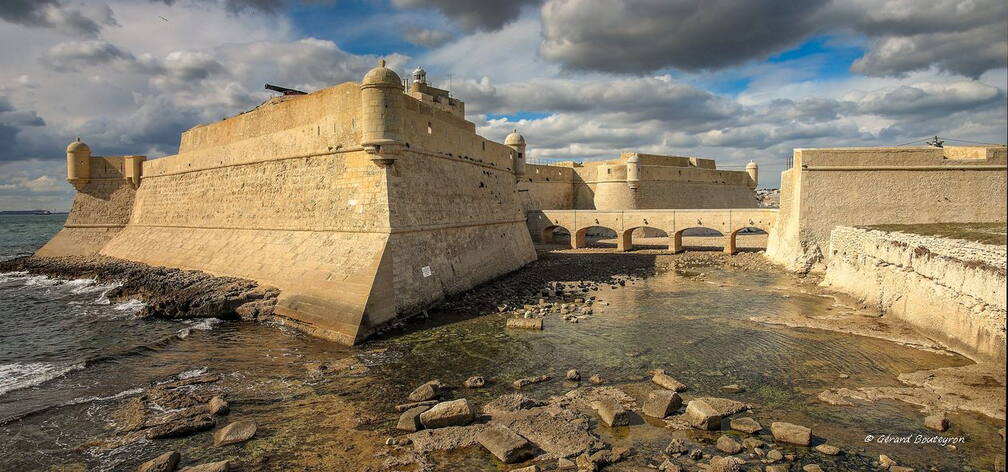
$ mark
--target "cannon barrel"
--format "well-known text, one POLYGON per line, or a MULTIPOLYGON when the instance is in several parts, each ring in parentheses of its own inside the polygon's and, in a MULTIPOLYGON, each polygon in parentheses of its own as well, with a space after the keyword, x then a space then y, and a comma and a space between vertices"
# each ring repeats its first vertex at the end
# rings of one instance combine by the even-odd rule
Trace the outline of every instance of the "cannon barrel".
POLYGON ((306 92, 288 88, 274 85, 267 83, 265 85, 265 89, 273 91, 280 92, 285 95, 302 95, 306 94, 306 92))

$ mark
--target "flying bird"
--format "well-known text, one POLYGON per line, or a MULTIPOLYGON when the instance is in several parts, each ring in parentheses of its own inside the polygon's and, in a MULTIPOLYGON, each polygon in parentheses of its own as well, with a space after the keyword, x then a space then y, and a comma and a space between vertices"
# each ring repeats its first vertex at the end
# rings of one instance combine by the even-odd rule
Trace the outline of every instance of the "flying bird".
POLYGON ((159 18, 166 22, 168 22, 168 19, 162 16, 159 16, 159 18))

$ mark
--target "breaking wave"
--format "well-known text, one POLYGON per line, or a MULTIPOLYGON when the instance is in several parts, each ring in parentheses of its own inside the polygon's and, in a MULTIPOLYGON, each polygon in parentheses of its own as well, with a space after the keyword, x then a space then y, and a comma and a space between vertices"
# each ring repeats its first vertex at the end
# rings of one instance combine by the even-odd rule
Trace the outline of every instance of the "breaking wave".
POLYGON ((39 385, 62 376, 70 372, 84 369, 85 363, 55 363, 35 362, 19 363, 9 364, 0 364, 0 395, 16 390, 27 388, 39 385))

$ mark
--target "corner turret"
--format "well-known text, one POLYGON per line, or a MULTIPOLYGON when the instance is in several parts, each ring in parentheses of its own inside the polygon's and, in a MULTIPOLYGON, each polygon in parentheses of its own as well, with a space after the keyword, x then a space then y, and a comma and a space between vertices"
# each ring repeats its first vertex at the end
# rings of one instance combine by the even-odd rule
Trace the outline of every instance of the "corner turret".
POLYGON ((370 70, 363 78, 360 86, 362 107, 362 136, 361 145, 375 163, 382 166, 393 165, 403 145, 402 130, 403 85, 399 76, 393 70, 386 68, 385 60, 380 60, 377 67, 370 70))
POLYGON ((630 190, 635 191, 639 188, 640 182, 639 157, 637 154, 633 154, 626 160, 627 183, 630 190))
POLYGON ((514 163, 513 167, 516 178, 520 178, 525 174, 526 144, 524 137, 515 130, 505 138, 504 144, 509 147, 515 152, 512 153, 514 163))
POLYGON ((67 179, 69 183, 78 188, 88 183, 90 179, 91 157, 91 151, 88 145, 84 144, 79 137, 67 146, 66 152, 67 158, 67 179))
POLYGON ((749 176, 751 180, 750 188, 755 189, 758 184, 758 165, 753 161, 751 161, 747 164, 745 169, 749 176))

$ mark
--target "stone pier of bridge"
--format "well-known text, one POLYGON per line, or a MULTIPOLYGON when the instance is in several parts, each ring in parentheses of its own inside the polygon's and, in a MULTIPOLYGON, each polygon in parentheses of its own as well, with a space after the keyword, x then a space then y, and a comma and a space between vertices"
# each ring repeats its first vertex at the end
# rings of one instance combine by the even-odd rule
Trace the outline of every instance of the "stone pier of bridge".
POLYGON ((610 230, 616 234, 617 250, 626 251, 632 249, 632 232, 645 227, 664 231, 670 238, 670 251, 681 253, 683 232, 688 229, 701 228, 716 230, 725 236, 724 252, 733 254, 737 251, 736 236, 740 230, 751 228, 759 229, 769 233, 779 210, 770 208, 743 208, 739 209, 659 209, 637 210, 532 210, 527 212, 527 223, 533 238, 539 242, 548 243, 553 242, 553 232, 561 227, 570 233, 571 248, 587 247, 586 237, 590 228, 601 228, 610 230))

